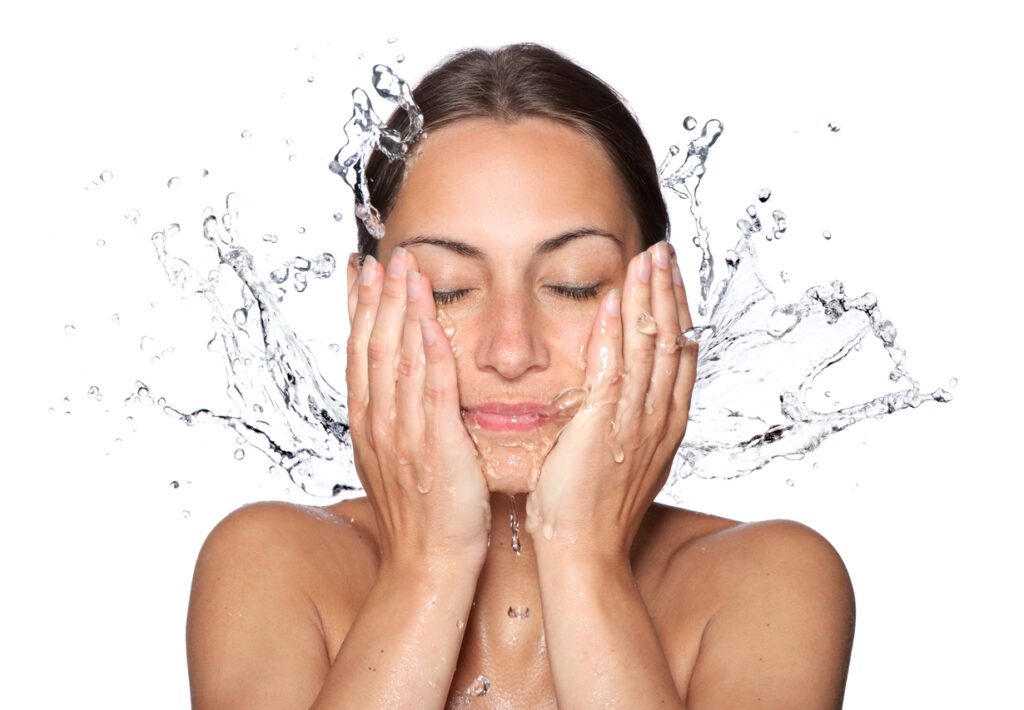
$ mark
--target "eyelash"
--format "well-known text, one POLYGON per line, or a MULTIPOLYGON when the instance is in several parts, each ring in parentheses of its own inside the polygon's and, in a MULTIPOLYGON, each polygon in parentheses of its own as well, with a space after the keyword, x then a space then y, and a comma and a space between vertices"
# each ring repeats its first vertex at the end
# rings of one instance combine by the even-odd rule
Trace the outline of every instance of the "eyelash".
MULTIPOLYGON (((591 299, 597 296, 598 288, 599 284, 585 286, 551 286, 550 288, 560 295, 569 299, 580 301, 591 299)), ((433 291, 433 295, 436 305, 446 305, 457 300, 469 292, 469 288, 452 291, 433 291)))

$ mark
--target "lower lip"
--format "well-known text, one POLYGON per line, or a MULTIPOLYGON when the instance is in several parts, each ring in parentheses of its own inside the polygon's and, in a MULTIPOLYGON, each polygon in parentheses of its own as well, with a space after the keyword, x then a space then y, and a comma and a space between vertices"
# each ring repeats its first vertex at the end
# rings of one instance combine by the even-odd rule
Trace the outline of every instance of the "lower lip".
POLYGON ((489 412, 475 411, 470 411, 466 413, 466 420, 484 430, 506 432, 521 432, 534 430, 542 425, 549 418, 539 414, 527 414, 508 416, 489 412))

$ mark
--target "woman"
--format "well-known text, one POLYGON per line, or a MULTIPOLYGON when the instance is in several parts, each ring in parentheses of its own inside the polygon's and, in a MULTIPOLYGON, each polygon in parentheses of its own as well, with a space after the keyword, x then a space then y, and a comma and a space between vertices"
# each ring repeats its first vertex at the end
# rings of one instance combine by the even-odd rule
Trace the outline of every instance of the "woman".
MULTIPOLYGON (((188 622, 189 667, 195 708, 438 707, 468 703, 507 707, 835 708, 841 705, 852 640, 854 605, 849 577, 836 551, 811 529, 785 520, 750 524, 653 504, 684 434, 696 367, 696 345, 678 336, 692 325, 674 251, 667 245, 668 219, 651 151, 632 115, 609 86, 552 50, 530 44, 460 53, 426 76, 414 93, 428 131, 405 164, 372 159, 366 170, 387 231, 379 243, 361 226, 362 266, 350 259, 348 394, 356 468, 368 496, 317 509, 266 502, 235 511, 210 534, 197 563, 188 622), (525 532, 518 536, 508 521, 518 518, 525 532)), ((406 126, 403 112, 390 125, 406 126)))

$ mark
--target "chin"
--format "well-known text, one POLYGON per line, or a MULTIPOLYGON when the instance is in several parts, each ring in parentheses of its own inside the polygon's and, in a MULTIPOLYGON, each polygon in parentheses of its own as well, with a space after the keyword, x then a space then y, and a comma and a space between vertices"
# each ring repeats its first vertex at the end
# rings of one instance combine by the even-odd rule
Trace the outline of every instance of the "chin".
POLYGON ((536 487, 540 474, 542 464, 550 448, 550 444, 545 441, 532 441, 517 440, 509 442, 491 442, 479 447, 481 466, 490 492, 512 495, 532 492, 536 487))
POLYGON ((517 471, 485 470, 485 478, 490 492, 504 494, 510 496, 532 492, 536 485, 537 477, 531 474, 517 471))

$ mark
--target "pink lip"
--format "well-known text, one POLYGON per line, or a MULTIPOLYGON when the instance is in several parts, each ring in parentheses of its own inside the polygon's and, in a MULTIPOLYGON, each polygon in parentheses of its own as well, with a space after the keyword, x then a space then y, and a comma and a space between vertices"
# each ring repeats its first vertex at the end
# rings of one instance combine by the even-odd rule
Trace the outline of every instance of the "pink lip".
POLYGON ((520 402, 516 403, 491 402, 464 409, 464 415, 467 420, 483 429, 494 431, 504 431, 521 432, 533 430, 547 422, 552 414, 552 406, 537 402, 520 402))

